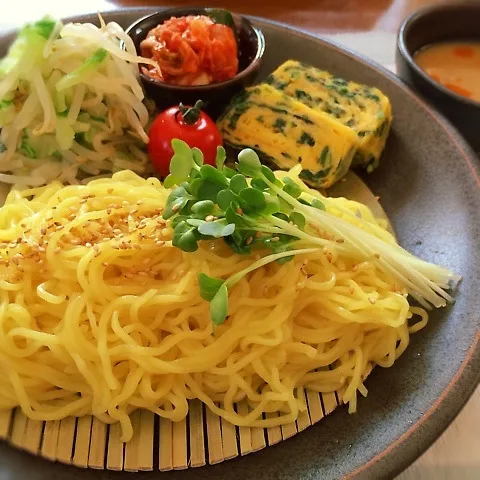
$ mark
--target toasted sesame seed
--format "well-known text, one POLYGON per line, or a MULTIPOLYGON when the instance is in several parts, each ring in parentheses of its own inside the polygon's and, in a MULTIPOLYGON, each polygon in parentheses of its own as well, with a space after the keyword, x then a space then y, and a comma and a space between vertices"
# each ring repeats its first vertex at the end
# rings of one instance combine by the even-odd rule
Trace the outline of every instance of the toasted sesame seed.
POLYGON ((354 272, 358 271, 358 265, 356 264, 352 266, 352 271, 354 272))
POLYGON ((165 242, 161 240, 158 240, 154 243, 158 246, 162 246, 165 245, 165 242))
POLYGON ((243 215, 244 212, 243 211, 240 207, 237 207, 236 212, 237 214, 242 215, 243 215))
POLYGON ((96 252, 100 251, 99 250, 99 248, 98 244, 95 244, 93 247, 96 252))
POLYGON ((61 252, 61 248, 59 247, 57 247, 54 251, 55 254, 57 254, 61 252))
POLYGON ((272 237, 271 240, 271 242, 277 242, 281 239, 278 237, 272 237))
POLYGON ((17 243, 15 242, 11 242, 8 246, 11 248, 15 248, 17 245, 17 243))
POLYGON ((92 245, 90 242, 86 242, 85 245, 85 246, 89 248, 93 246, 92 245))
POLYGON ((327 256, 327 260, 330 264, 332 261, 332 255, 329 251, 329 253, 327 253, 326 258, 327 256))
POLYGON ((245 245, 250 245, 253 241, 253 237, 249 237, 249 239, 248 237, 245 243, 247 244, 245 245))
POLYGON ((0 246, 1 249, 3 249, 7 248, 8 244, 6 243, 1 243, 0 246))
POLYGON ((337 239, 336 242, 340 244, 344 243, 344 239, 337 239))
POLYGON ((46 229, 44 226, 41 230, 41 234, 44 235, 46 235, 46 229))
POLYGON ((143 203, 143 201, 141 200, 139 200, 135 203, 138 205, 142 205, 143 203))
POLYGON ((38 250, 40 253, 45 253, 46 249, 42 246, 40 246, 39 245, 38 250))
POLYGON ((141 249, 141 245, 137 243, 136 243, 132 245, 134 249, 140 250, 141 249))
POLYGON ((109 188, 108 190, 107 188, 107 193, 110 194, 112 194, 114 189, 113 188, 109 188))
POLYGON ((62 225, 60 225, 55 228, 56 231, 60 231, 60 230, 64 229, 64 226, 62 225))
POLYGON ((17 264, 17 268, 20 272, 24 272, 24 268, 22 266, 18 265, 17 264))
POLYGON ((370 303, 373 305, 376 303, 376 299, 374 297, 370 297, 368 298, 370 303))
POLYGON ((205 217, 205 221, 207 222, 211 222, 213 221, 215 217, 213 215, 209 215, 205 217))
POLYGON ((350 294, 351 294, 353 295, 355 291, 354 287, 352 286, 350 286, 349 290, 350 294))
POLYGON ((380 255, 376 253, 374 255, 375 258, 379 259, 380 257, 380 255))

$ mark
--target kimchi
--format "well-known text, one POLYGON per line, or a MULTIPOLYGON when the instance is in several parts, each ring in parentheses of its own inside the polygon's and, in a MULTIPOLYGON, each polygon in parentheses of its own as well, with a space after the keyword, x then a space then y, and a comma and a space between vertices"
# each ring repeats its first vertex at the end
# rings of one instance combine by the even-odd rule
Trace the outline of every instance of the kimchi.
POLYGON ((210 17, 202 15, 192 15, 181 17, 173 17, 149 31, 146 39, 141 42, 141 55, 156 60, 160 69, 150 66, 142 67, 143 73, 153 79, 172 84, 187 86, 192 85, 204 85, 224 81, 232 78, 238 73, 238 48, 233 30, 225 25, 215 23, 210 17))

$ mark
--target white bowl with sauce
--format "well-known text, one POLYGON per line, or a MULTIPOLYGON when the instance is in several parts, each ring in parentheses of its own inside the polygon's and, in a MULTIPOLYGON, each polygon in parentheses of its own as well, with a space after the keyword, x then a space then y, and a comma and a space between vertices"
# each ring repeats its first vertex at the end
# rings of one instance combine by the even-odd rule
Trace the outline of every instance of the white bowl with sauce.
POLYGON ((422 9, 414 13, 405 20, 400 28, 397 41, 396 63, 398 75, 411 86, 417 90, 451 120, 478 153, 480 150, 480 2, 442 4, 422 9))

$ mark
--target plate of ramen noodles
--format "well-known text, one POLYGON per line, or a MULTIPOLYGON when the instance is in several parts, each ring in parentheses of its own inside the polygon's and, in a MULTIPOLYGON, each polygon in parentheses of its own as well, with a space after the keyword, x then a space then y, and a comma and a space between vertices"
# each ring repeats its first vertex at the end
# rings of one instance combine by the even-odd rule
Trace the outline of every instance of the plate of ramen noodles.
POLYGON ((456 131, 394 76, 381 67, 335 45, 289 27, 212 8, 166 10, 133 9, 63 20, 45 16, 0 39, 0 470, 10 478, 130 478, 129 472, 150 471, 157 478, 377 478, 395 475, 426 449, 454 417, 477 385, 480 368, 479 162, 456 131))

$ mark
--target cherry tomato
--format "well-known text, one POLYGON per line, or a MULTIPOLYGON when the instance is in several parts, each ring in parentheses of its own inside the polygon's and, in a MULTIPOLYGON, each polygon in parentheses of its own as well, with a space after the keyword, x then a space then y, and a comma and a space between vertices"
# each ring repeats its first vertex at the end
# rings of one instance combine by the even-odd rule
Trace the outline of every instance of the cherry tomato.
POLYGON ((154 120, 150 128, 148 149, 151 161, 160 175, 164 177, 168 175, 170 162, 173 155, 173 150, 171 144, 172 139, 180 139, 187 143, 191 148, 196 147, 200 149, 204 156, 204 163, 215 166, 217 147, 222 145, 222 138, 220 132, 211 118, 200 110, 202 102, 198 101, 193 108, 180 105, 171 107, 159 114, 154 120))

